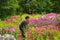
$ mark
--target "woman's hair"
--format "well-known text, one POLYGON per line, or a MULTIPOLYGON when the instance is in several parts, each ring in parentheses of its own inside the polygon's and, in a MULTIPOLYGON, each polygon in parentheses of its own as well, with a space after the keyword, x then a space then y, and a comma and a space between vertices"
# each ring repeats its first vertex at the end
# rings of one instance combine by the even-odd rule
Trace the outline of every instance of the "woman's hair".
POLYGON ((27 16, 26 15, 25 19, 29 19, 31 17, 27 16))

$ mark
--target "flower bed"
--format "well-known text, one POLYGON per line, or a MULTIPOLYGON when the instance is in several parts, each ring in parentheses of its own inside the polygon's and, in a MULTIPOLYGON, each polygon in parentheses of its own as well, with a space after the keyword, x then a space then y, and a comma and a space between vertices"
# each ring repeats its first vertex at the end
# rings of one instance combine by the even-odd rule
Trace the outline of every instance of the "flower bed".
POLYGON ((44 16, 43 18, 33 19, 33 20, 30 20, 29 24, 27 26, 24 31, 25 32, 25 36, 26 36, 25 40, 60 40, 60 20, 57 14, 54 13, 53 12, 54 16, 52 16, 52 13, 51 14, 48 14, 48 15, 46 14, 47 17, 44 16), (48 15, 50 15, 49 17, 48 15), (52 17, 51 16, 52 16, 52 17), (50 18, 51 17, 51 18, 50 18))
MULTIPOLYGON (((12 37, 13 35, 15 39, 18 40, 17 37, 20 32, 19 27, 20 21, 21 23, 22 19, 23 21, 26 16, 31 16, 29 17, 33 18, 31 15, 25 14, 21 16, 19 15, 11 16, 11 17, 4 20, 5 21, 0 20, 0 36, 3 38, 7 38, 3 36, 5 35, 10 36, 12 37)), ((34 15, 34 18, 38 18, 39 16, 40 15, 36 15, 35 17, 34 15)))
POLYGON ((33 27, 29 28, 30 30, 26 32, 26 40, 33 40, 31 39, 38 40, 60 40, 60 30, 59 32, 60 27, 59 29, 57 26, 48 25, 50 26, 45 26, 37 27, 33 27))
POLYGON ((22 20, 24 20, 25 16, 30 16, 31 18, 29 23, 24 31, 25 31, 25 34, 26 38, 24 39, 29 40, 46 40, 44 39, 49 40, 60 40, 59 38, 60 38, 59 34, 60 36, 60 31, 59 33, 60 29, 60 16, 59 15, 54 13, 53 14, 53 15, 52 14, 52 13, 50 14, 46 15, 49 17, 45 17, 45 15, 40 16, 42 15, 36 15, 32 16, 27 14, 25 14, 21 16, 20 15, 14 16, 10 16, 12 17, 5 19, 7 20, 1 21, 0 19, 0 37, 4 38, 6 38, 6 36, 5 35, 11 36, 12 37, 16 39, 17 40, 17 35, 20 31, 19 30, 19 25, 22 20), (53 16, 51 17, 51 15, 53 16), (5 36, 5 37, 4 37, 4 36, 5 36))

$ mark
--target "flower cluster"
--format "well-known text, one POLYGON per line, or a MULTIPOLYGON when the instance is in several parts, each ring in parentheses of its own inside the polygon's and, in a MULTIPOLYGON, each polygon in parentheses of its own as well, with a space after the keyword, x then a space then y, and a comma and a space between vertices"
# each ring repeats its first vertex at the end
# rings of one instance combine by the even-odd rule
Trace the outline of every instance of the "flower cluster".
POLYGON ((26 32, 26 40, 39 40, 37 39, 43 40, 47 40, 47 39, 51 40, 55 40, 56 35, 59 40, 58 36, 59 38, 60 36, 59 37, 60 31, 57 29, 58 27, 51 25, 48 26, 44 26, 38 27, 34 27, 34 30, 31 29, 33 28, 32 26, 30 30, 26 32), (58 33, 58 34, 57 35, 57 33, 58 33))
POLYGON ((3 34, 7 34, 5 33, 10 34, 11 34, 15 32, 15 28, 13 27, 7 27, 5 28, 0 28, 0 33, 3 34))
POLYGON ((49 13, 47 14, 46 14, 42 17, 47 18, 56 18, 58 15, 55 13, 49 13))
POLYGON ((12 16, 4 21, 7 23, 14 23, 14 20, 18 18, 18 16, 12 16))
POLYGON ((30 21, 29 25, 32 26, 33 25, 34 26, 38 26, 36 27, 41 26, 48 25, 46 26, 51 25, 59 25, 59 22, 57 20, 53 20, 46 18, 37 18, 39 19, 34 19, 30 21))
POLYGON ((60 31, 59 22, 57 19, 58 16, 56 15, 58 14, 52 13, 48 14, 47 14, 42 17, 35 19, 31 19, 27 27, 28 27, 28 29, 26 33, 25 31, 26 40, 59 40, 60 35, 60 31))

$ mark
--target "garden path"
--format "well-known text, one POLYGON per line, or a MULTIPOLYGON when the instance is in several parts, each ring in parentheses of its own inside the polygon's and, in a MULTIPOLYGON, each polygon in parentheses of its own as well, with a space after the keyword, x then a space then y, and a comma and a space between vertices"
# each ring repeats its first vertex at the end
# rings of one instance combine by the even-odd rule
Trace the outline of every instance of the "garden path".
POLYGON ((20 31, 17 35, 17 40, 23 40, 21 33, 20 31))

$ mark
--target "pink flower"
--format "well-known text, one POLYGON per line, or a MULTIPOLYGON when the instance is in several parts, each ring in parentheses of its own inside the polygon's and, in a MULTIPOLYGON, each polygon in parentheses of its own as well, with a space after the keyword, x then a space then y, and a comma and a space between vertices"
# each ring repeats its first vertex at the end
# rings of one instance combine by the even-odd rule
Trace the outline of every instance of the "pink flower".
POLYGON ((18 18, 18 16, 11 16, 12 19, 14 19, 18 18))
POLYGON ((15 30, 14 28, 10 28, 10 32, 12 33, 16 31, 15 30))
POLYGON ((27 39, 28 38, 31 36, 32 32, 32 31, 29 30, 26 35, 27 39))
POLYGON ((39 26, 38 28, 37 26, 34 31, 36 32, 40 30, 39 26))
POLYGON ((33 26, 37 27, 39 25, 36 24, 33 26))
POLYGON ((44 32, 40 32, 40 35, 44 35, 44 32))
POLYGON ((50 36, 47 36, 47 38, 50 38, 50 36))
POLYGON ((46 26, 42 26, 42 29, 46 30, 44 29, 48 28, 46 26))
POLYGON ((57 17, 57 14, 55 13, 49 13, 45 15, 44 14, 44 18, 53 18, 57 17))
POLYGON ((34 38, 30 39, 33 40, 34 40, 34 38))
POLYGON ((50 34, 54 34, 54 31, 53 31, 51 32, 50 33, 50 34))
POLYGON ((6 19, 5 22, 8 23, 12 23, 13 21, 13 19, 9 18, 10 19, 6 19))
POLYGON ((8 31, 9 31, 9 27, 7 27, 3 30, 8 31))
POLYGON ((40 28, 38 27, 36 27, 36 30, 40 30, 40 28))
POLYGON ((1 31, 3 29, 1 28, 0 28, 1 31))
POLYGON ((46 31, 50 33, 50 30, 48 30, 46 31))
POLYGON ((55 27, 51 25, 48 27, 53 28, 55 27))

